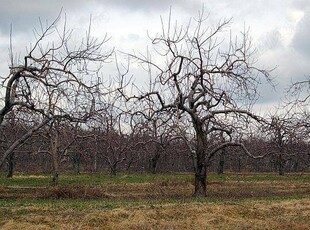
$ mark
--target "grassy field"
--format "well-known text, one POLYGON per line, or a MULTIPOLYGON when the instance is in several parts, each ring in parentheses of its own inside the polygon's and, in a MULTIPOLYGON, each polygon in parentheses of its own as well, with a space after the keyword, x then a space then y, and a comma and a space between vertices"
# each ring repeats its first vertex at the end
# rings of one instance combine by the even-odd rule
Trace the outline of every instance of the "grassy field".
POLYGON ((50 175, 41 175, 18 174, 12 179, 6 179, 1 174, 0 185, 0 229, 140 229, 310 229, 310 174, 288 174, 284 176, 269 173, 263 174, 246 173, 240 174, 229 173, 219 176, 211 173, 208 178, 207 198, 196 199, 191 196, 193 189, 193 176, 189 174, 123 174, 113 177, 103 174, 86 174, 76 175, 70 174, 60 175, 60 186, 54 187, 49 185, 50 175))

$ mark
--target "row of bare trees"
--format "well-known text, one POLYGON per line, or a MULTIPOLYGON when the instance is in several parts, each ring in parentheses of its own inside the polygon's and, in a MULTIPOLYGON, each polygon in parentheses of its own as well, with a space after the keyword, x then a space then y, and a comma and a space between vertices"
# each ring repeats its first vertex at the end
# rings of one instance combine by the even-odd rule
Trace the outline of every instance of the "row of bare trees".
MULTIPOLYGON (((7 170, 12 175, 14 167, 19 171, 56 172, 62 171, 89 172, 107 172, 114 176, 117 172, 134 171, 155 173, 168 171, 177 172, 194 170, 192 153, 187 144, 180 136, 171 135, 172 130, 160 137, 152 136, 157 131, 151 127, 147 127, 145 123, 139 124, 143 128, 125 133, 118 129, 119 125, 109 123, 107 127, 84 128, 68 123, 61 126, 53 125, 54 131, 49 125, 41 129, 32 136, 21 146, 15 149, 11 157, 7 159, 7 170), (51 134, 54 134, 53 141, 51 143, 51 134)), ((260 133, 239 140, 249 151, 262 156, 268 151, 268 155, 261 159, 254 159, 244 154, 240 148, 231 146, 221 150, 209 162, 209 170, 221 173, 225 171, 277 171, 281 174, 288 172, 306 172, 309 165, 309 146, 302 136, 299 140, 294 134, 282 139, 279 151, 279 141, 267 132, 264 134, 260 133)), ((19 139, 25 131, 23 124, 19 125, 17 123, 7 125, 4 132, 7 139, 19 139)), ((215 139, 213 145, 224 143, 223 138, 215 139)))
POLYGON ((11 60, 8 77, 3 77, 1 93, 3 101, 0 115, 2 155, 0 165, 8 164, 8 176, 13 176, 14 162, 19 159, 26 159, 23 154, 32 156, 22 162, 31 165, 38 165, 40 160, 50 167, 53 184, 57 184, 61 166, 73 161, 74 168, 78 173, 82 162, 84 169, 97 171, 104 163, 114 176, 119 169, 132 169, 143 170, 147 167, 153 172, 157 171, 159 163, 163 164, 170 162, 166 169, 193 170, 195 177, 195 196, 206 196, 206 174, 218 160, 218 171, 222 172, 227 159, 234 160, 241 166, 245 159, 261 159, 256 162, 265 162, 266 157, 272 158, 280 174, 284 173, 285 164, 293 159, 305 168, 309 167, 309 128, 307 106, 303 113, 288 112, 263 118, 253 113, 251 108, 258 96, 257 86, 262 79, 270 81, 269 71, 258 68, 255 64, 254 52, 248 32, 243 30, 237 37, 228 31, 229 20, 220 21, 217 25, 210 27, 202 12, 198 17, 183 27, 172 21, 170 14, 167 22, 162 21, 162 31, 151 39, 152 48, 144 53, 119 54, 128 57, 128 64, 119 63, 114 56, 114 51, 105 46, 109 39, 107 35, 101 40, 91 37, 91 26, 79 43, 73 42, 74 32, 66 28, 66 23, 59 29, 60 16, 49 25, 41 25, 40 30, 35 30, 36 40, 22 60, 15 61, 11 47, 11 60), (145 72, 145 82, 132 83, 131 65, 140 66, 145 72), (107 61, 115 59, 116 77, 111 80, 106 72, 107 61), (304 158, 300 164, 300 157, 304 158))

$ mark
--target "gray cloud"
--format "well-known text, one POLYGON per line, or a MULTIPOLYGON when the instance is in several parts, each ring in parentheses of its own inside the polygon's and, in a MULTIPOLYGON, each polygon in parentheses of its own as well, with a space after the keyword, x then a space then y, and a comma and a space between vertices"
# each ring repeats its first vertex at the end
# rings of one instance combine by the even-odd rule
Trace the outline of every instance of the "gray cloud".
POLYGON ((9 33, 11 24, 12 24, 14 33, 19 33, 28 32, 32 30, 35 26, 39 25, 39 17, 44 21, 46 20, 51 21, 55 19, 60 12, 62 8, 64 12, 68 11, 73 11, 81 6, 83 1, 79 0, 74 1, 72 0, 43 0, 45 1, 37 0, 30 0, 24 1, 14 0, 1 1, 0 14, 0 33, 6 35, 9 33))
POLYGON ((290 0, 290 3, 292 7, 298 10, 309 10, 310 8, 310 1, 308 0, 290 0))
POLYGON ((308 58, 310 58, 310 29, 309 31, 310 25, 310 11, 308 11, 300 21, 297 26, 297 28, 291 44, 297 51, 303 54, 308 58))
MULTIPOLYGON (((8 36, 10 29, 10 25, 12 23, 15 33, 32 31, 34 27, 39 25, 39 18, 51 21, 56 18, 62 8, 63 8, 63 12, 81 15, 84 11, 88 15, 92 14, 94 9, 101 8, 106 11, 112 10, 125 11, 130 13, 159 14, 164 11, 168 11, 171 5, 172 10, 180 10, 191 13, 196 12, 202 7, 200 0, 118 0, 90 0, 86 1, 80 0, 29 0, 25 1, 14 0, 1 1, 0 16, 0 35, 2 34, 8 36)), ((120 11, 119 17, 123 17, 120 11)))
POLYGON ((48 16, 50 13, 49 7, 40 7, 40 4, 33 4, 37 1, 29 1, 29 5, 27 1, 16 1, 4 1, 1 3, 0 14, 0 32, 7 35, 10 29, 10 24, 14 25, 13 26, 14 30, 19 31, 27 30, 28 28, 33 26, 37 21, 40 16, 44 15, 48 16))
POLYGON ((177 9, 181 9, 185 11, 190 11, 194 10, 196 11, 200 9, 202 5, 201 5, 200 1, 190 0, 136 0, 97 0, 97 3, 102 5, 105 6, 118 8, 125 9, 129 11, 142 11, 145 13, 163 11, 165 11, 170 8, 170 6, 177 9))

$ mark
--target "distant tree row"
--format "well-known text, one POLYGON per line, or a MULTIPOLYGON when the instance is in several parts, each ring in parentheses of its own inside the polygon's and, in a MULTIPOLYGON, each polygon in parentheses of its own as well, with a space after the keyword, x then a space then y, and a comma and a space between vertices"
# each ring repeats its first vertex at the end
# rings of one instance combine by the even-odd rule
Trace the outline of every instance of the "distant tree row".
MULTIPOLYGON (((55 170, 65 172, 71 171, 76 173, 85 172, 104 172, 115 176, 117 172, 190 172, 194 170, 190 149, 182 139, 173 139, 169 140, 163 136, 155 138, 142 130, 137 133, 123 134, 117 129, 104 127, 84 130, 67 124, 57 129, 57 153, 51 153, 50 131, 48 127, 42 129, 15 150, 5 162, 8 178, 13 176, 14 170, 25 172, 38 172, 51 173, 55 170)), ((277 172, 282 175, 287 172, 308 172, 310 164, 309 143, 301 139, 286 139, 283 144, 279 144, 278 140, 272 138, 264 139, 258 136, 253 136, 246 139, 240 140, 250 152, 260 155, 269 154, 261 159, 254 159, 244 154, 238 147, 228 147, 219 152, 210 162, 209 170, 220 173, 229 172, 277 172)), ((4 136, 11 140, 21 138, 27 127, 15 123, 5 125, 4 136)), ((2 145, 1 154, 6 150, 2 145)), ((219 139, 213 141, 220 142, 223 140, 219 139)))

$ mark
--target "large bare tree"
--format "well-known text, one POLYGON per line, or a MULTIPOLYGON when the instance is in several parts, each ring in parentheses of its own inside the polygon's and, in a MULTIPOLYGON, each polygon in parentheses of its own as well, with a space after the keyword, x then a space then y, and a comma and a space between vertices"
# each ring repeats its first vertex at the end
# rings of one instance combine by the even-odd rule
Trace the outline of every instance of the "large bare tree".
POLYGON ((21 112, 24 111, 28 114, 33 114, 28 122, 32 125, 27 133, 9 146, 3 155, 0 164, 1 167, 6 158, 11 154, 14 149, 29 138, 34 133, 46 125, 57 121, 58 124, 65 120, 71 122, 84 122, 94 113, 96 97, 104 90, 101 83, 100 71, 107 59, 111 56, 113 49, 109 48, 104 49, 104 45, 109 39, 106 35, 101 41, 91 36, 91 23, 84 36, 78 35, 66 27, 66 20, 61 21, 61 13, 51 24, 40 22, 40 27, 34 30, 36 41, 27 48, 27 53, 23 59, 16 59, 13 55, 13 46, 11 46, 11 62, 9 67, 10 71, 8 76, 2 79, 1 89, 5 91, 2 98, 3 102, 0 112, 0 125, 4 124, 6 118, 13 110, 17 110, 23 116, 21 112))
POLYGON ((196 19, 192 19, 187 25, 183 26, 172 22, 170 13, 166 26, 162 19, 162 31, 152 38, 153 51, 149 50, 146 54, 134 53, 129 55, 132 59, 143 66, 147 70, 150 77, 150 86, 146 91, 138 86, 139 90, 131 94, 124 90, 119 90, 128 101, 135 100, 154 105, 154 110, 160 113, 165 112, 175 115, 178 119, 187 121, 191 124, 193 144, 192 153, 195 176, 195 196, 206 196, 206 178, 207 168, 214 155, 220 150, 229 146, 239 146, 248 156, 255 157, 247 151, 242 143, 233 141, 233 137, 221 144, 213 140, 221 135, 232 136, 236 126, 241 126, 242 121, 245 125, 253 120, 259 122, 263 120, 250 111, 251 104, 257 97, 257 86, 261 77, 269 78, 269 72, 255 67, 255 61, 251 44, 251 40, 247 31, 243 31, 238 36, 234 36, 229 30, 230 20, 224 20, 213 26, 208 26, 208 20, 202 11, 196 19))

